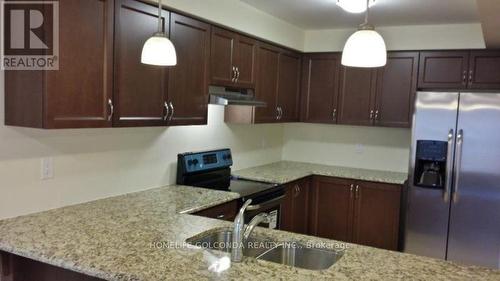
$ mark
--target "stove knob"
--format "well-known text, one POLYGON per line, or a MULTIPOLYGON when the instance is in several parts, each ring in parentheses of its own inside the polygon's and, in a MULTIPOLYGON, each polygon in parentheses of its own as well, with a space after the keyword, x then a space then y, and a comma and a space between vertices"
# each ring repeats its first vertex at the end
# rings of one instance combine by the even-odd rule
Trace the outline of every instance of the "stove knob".
POLYGON ((197 165, 199 163, 198 159, 194 159, 193 161, 193 165, 197 165))
POLYGON ((194 161, 192 160, 188 160, 187 162, 188 166, 194 165, 194 161))

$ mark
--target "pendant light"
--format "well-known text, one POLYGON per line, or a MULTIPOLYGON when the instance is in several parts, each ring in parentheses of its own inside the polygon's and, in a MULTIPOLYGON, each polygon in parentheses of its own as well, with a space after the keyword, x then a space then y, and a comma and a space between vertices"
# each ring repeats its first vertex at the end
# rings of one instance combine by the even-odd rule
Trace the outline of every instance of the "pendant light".
POLYGON ((366 8, 365 21, 354 34, 351 35, 344 46, 341 63, 345 66, 370 68, 371 67, 378 67, 385 66, 387 61, 387 52, 385 42, 381 35, 374 30, 374 26, 368 23, 369 11, 369 0, 366 0, 366 8))
POLYGON ((141 57, 141 63, 145 64, 161 66, 175 66, 177 63, 177 57, 175 48, 172 42, 170 41, 165 32, 163 32, 162 23, 162 19, 161 15, 162 11, 162 0, 158 0, 158 10, 158 32, 156 33, 146 41, 143 47, 141 57))

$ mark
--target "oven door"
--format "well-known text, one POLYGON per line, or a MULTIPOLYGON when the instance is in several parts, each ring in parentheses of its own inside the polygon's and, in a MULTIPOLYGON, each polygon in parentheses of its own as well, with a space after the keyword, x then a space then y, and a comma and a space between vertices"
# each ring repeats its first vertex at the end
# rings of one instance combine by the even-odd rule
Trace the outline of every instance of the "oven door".
POLYGON ((247 209, 245 216, 245 223, 249 223, 254 217, 261 213, 267 213, 270 217, 270 222, 260 224, 259 226, 268 228, 273 229, 280 229, 282 204, 283 204, 285 197, 285 193, 284 189, 280 188, 274 192, 263 195, 242 199, 245 201, 248 199, 252 199, 252 203, 247 209))

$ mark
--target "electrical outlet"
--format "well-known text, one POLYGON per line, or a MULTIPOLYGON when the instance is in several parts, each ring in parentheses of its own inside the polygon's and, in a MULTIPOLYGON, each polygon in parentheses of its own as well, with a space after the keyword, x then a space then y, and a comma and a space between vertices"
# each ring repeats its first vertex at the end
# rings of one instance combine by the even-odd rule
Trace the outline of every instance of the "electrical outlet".
POLYGON ((360 144, 357 144, 355 150, 356 153, 360 154, 364 153, 365 149, 364 145, 360 144))
POLYGON ((54 176, 54 167, 53 158, 43 158, 41 161, 41 180, 43 180, 52 179, 54 176))

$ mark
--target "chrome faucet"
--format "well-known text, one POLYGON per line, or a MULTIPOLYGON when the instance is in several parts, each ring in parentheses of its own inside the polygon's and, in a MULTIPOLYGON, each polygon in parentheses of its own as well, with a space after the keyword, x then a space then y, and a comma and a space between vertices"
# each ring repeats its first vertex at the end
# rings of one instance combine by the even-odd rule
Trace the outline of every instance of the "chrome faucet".
POLYGON ((257 209, 259 206, 250 206, 252 200, 248 199, 240 209, 234 221, 234 224, 232 237, 231 260, 233 262, 241 262, 243 258, 243 242, 246 241, 256 226, 261 223, 269 221, 268 214, 264 213, 260 213, 252 219, 245 229, 244 222, 244 214, 245 210, 257 209))

